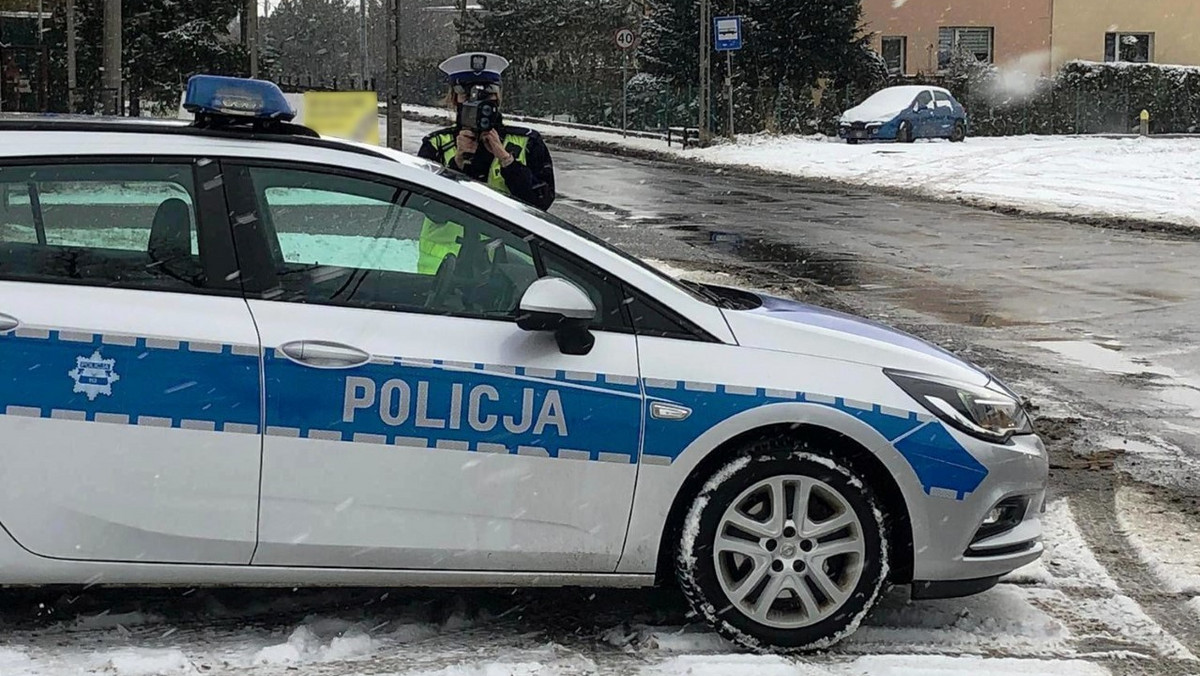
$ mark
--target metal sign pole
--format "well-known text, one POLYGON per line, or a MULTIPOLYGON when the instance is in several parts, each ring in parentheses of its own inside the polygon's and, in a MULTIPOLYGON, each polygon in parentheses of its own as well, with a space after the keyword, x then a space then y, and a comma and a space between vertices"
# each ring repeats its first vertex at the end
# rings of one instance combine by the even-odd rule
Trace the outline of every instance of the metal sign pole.
POLYGON ((712 27, 716 50, 726 52, 726 92, 728 104, 728 120, 727 133, 730 140, 735 140, 733 90, 732 51, 741 49, 743 45, 742 25, 741 16, 719 16, 713 19, 712 27))
POLYGON ((732 50, 726 51, 727 57, 727 76, 726 80, 727 88, 728 110, 729 119, 728 124, 728 136, 730 140, 736 140, 734 126, 734 111, 733 94, 732 71, 732 50))
POLYGON ((698 122, 701 146, 707 145, 711 142, 710 93, 710 58, 712 31, 710 12, 710 0, 701 0, 700 5, 699 87, 698 100, 699 118, 698 122))
POLYGON ((623 137, 627 135, 628 73, 628 53, 638 42, 637 36, 630 28, 621 28, 615 34, 615 44, 622 52, 621 76, 622 88, 622 109, 621 128, 623 137))
POLYGON ((628 92, 628 84, 627 69, 628 57, 627 53, 623 53, 622 64, 622 84, 623 88, 622 105, 622 133, 623 137, 627 136, 627 114, 628 92))

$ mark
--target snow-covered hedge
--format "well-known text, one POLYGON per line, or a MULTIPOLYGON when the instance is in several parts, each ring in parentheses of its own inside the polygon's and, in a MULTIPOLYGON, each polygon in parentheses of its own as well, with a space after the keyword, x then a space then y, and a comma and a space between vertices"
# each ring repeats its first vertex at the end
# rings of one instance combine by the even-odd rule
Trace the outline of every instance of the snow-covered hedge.
POLYGON ((991 68, 975 69, 936 80, 952 90, 970 111, 972 135, 1106 133, 1130 132, 1137 129, 1142 109, 1150 112, 1152 133, 1200 133, 1200 67, 1073 61, 1068 63, 1053 77, 1016 85, 1000 71, 991 68))

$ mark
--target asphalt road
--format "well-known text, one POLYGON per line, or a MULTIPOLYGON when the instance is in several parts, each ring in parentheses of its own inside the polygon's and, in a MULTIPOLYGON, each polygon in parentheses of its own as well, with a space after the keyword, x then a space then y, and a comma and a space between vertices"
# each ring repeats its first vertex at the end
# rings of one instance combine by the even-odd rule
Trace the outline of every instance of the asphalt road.
POLYGON ((1070 451, 1086 457, 1120 452, 1119 465, 1134 477, 1195 497, 1200 491, 1200 240, 1145 234, 932 203, 787 179, 764 178, 711 169, 561 150, 555 154, 561 212, 637 254, 670 261, 679 267, 729 270, 744 283, 790 291, 901 326, 979 360, 1031 398, 1048 424, 1070 422, 1070 451))

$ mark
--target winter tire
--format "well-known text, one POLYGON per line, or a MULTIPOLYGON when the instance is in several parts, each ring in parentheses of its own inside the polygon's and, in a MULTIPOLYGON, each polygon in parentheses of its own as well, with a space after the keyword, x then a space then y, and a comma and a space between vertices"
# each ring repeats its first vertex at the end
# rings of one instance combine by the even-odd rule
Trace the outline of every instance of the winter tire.
POLYGON ((960 122, 956 122, 950 138, 951 142, 959 143, 965 141, 966 137, 966 129, 964 123, 960 122))
POLYGON ((718 470, 699 492, 686 518, 677 559, 677 573, 683 590, 695 612, 704 617, 726 639, 754 651, 793 653, 827 648, 854 632, 876 601, 884 585, 888 570, 884 517, 859 477, 849 467, 821 456, 819 449, 795 441, 775 440, 752 444, 744 453, 718 470))
POLYGON ((900 123, 897 133, 896 141, 900 143, 911 143, 915 142, 915 139, 912 127, 910 123, 906 121, 900 123))

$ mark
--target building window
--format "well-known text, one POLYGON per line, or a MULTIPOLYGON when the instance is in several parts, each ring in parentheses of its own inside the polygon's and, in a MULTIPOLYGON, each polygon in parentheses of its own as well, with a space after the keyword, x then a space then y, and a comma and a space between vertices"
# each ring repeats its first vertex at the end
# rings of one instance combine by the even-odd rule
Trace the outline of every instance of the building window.
POLYGON ((907 71, 907 38, 903 36, 883 36, 882 41, 882 55, 887 67, 890 76, 903 76, 907 71))
POLYGON ((1105 41, 1105 62, 1122 62, 1149 63, 1153 61, 1154 33, 1139 33, 1111 32, 1106 34, 1105 41))
POLYGON ((941 27, 939 31, 938 65, 940 70, 949 68, 953 53, 969 54, 981 63, 994 63, 994 27, 941 27))

